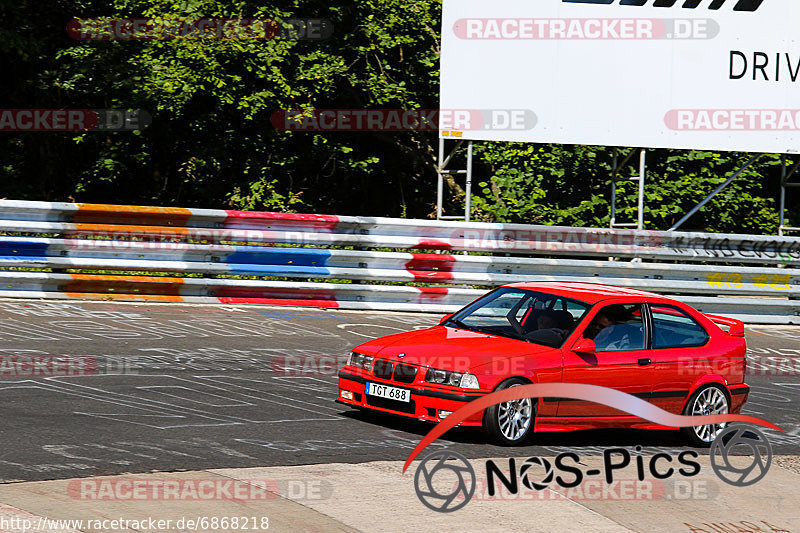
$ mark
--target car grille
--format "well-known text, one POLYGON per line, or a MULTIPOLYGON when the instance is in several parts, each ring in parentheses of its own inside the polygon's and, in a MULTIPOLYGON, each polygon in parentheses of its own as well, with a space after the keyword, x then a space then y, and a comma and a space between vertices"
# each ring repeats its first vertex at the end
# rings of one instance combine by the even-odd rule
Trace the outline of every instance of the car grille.
POLYGON ((415 414, 415 403, 413 400, 409 402, 404 402, 367 395, 366 396, 366 401, 368 405, 400 412, 411 414, 415 414))
POLYGON ((403 383, 412 383, 416 376, 418 368, 408 365, 398 364, 394 371, 394 380, 403 383))
POLYGON ((373 367, 373 372, 375 376, 384 379, 391 379, 393 372, 394 366, 392 362, 381 360, 375 360, 373 367))

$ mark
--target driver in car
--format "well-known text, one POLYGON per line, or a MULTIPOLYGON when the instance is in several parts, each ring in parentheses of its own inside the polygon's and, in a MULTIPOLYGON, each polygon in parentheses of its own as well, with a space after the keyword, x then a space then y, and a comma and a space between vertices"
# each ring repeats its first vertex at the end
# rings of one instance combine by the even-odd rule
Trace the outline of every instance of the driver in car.
POLYGON ((604 330, 606 330, 612 326, 616 325, 616 321, 606 314, 601 312, 595 318, 586 331, 585 338, 592 339, 597 342, 599 334, 604 330))
POLYGON ((599 351, 621 351, 633 349, 642 349, 644 345, 644 328, 640 317, 624 308, 614 309, 616 315, 605 313, 598 314, 593 324, 594 341, 599 351))

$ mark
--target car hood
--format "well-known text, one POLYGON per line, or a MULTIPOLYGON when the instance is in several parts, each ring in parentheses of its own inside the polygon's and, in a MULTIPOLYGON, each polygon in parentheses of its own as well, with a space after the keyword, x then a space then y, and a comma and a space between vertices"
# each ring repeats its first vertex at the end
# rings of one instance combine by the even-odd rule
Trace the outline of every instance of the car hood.
POLYGON ((444 326, 435 326, 427 329, 390 335, 369 341, 354 348, 356 352, 402 362, 453 371, 462 372, 504 358, 542 354, 556 350, 549 347, 493 335, 444 326))

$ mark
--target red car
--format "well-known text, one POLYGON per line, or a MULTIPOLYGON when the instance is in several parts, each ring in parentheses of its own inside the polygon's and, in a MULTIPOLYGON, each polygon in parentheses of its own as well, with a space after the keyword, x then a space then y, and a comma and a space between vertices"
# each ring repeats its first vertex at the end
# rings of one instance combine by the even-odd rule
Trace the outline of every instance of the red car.
MULTIPOLYGON (((445 316, 436 327, 378 338, 355 347, 346 366, 339 371, 339 402, 353 407, 389 413, 436 423, 469 401, 496 390, 531 383, 566 382, 598 385, 613 388, 645 399, 670 412, 690 415, 740 413, 750 390, 744 382, 746 343, 742 321, 704 314, 674 299, 638 290, 586 283, 520 283, 497 288, 455 313, 445 316), (727 332, 716 324, 728 326, 727 332)), ((496 442, 506 445, 521 445, 535 431, 563 431, 615 427, 669 429, 603 405, 557 398, 538 398, 499 404, 465 420, 462 426, 482 426, 496 442)), ((709 445, 725 424, 683 429, 690 440, 697 446, 709 445)))

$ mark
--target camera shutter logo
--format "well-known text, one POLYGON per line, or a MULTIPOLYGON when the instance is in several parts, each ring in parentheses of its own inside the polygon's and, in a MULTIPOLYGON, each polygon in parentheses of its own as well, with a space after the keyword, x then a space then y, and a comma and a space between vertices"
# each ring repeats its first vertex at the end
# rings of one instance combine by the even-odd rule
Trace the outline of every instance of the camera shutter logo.
POLYGON ((476 477, 474 469, 465 457, 455 452, 445 450, 435 452, 425 457, 417 468, 414 479, 417 496, 425 506, 435 511, 445 513, 455 511, 463 507, 471 500, 476 488, 476 477), (457 482, 446 487, 442 485, 443 480, 446 483, 453 480, 457 482), (437 474, 439 478, 439 486, 435 485, 437 474))
POLYGON ((546 489, 552 481, 554 477, 554 473, 552 465, 547 459, 536 457, 532 457, 527 459, 520 469, 520 476, 524 486, 531 490, 536 490, 540 491, 546 489), (534 464, 544 469, 544 474, 542 477, 540 482, 531 481, 528 473, 534 464))
POLYGON ((737 426, 729 427, 719 434, 713 442, 710 452, 711 466, 721 480, 731 485, 741 487, 753 485, 762 479, 770 469, 773 454, 771 445, 764 434, 750 426, 737 426), (737 446, 739 450, 749 447, 752 455, 750 464, 743 467, 738 465, 747 463, 747 456, 736 456, 732 454, 737 446), (731 460, 735 457, 734 461, 739 464, 734 465, 731 460))

